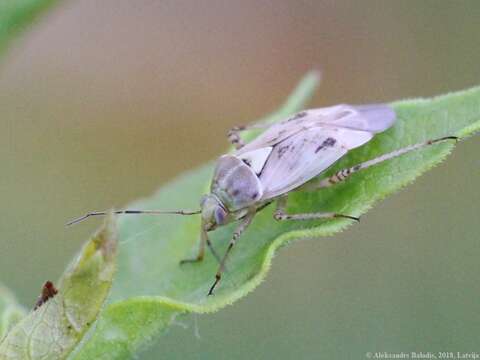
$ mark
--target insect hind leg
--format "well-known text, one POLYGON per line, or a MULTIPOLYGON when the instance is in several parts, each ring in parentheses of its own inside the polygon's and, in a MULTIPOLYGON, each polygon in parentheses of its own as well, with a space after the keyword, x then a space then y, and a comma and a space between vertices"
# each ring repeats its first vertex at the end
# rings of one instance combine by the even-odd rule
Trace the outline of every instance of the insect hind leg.
POLYGON ((274 219, 278 221, 291 220, 306 220, 323 219, 344 218, 353 220, 357 221, 361 220, 357 217, 331 212, 319 213, 305 213, 289 214, 286 212, 287 196, 283 196, 277 200, 277 207, 274 213, 274 219))
POLYGON ((458 137, 454 136, 448 136, 439 138, 412 145, 390 152, 348 168, 342 169, 331 176, 312 183, 308 183, 298 189, 309 191, 329 187, 344 181, 353 174, 359 171, 370 167, 413 151, 438 143, 450 140, 458 141, 458 137))
POLYGON ((240 132, 246 130, 244 126, 237 126, 235 127, 234 127, 228 131, 227 136, 229 141, 237 150, 243 147, 245 144, 243 140, 240 136, 240 132))
POLYGON ((261 129, 270 126, 270 124, 255 123, 255 124, 246 125, 240 126, 236 126, 232 128, 228 131, 227 136, 229 141, 237 150, 243 147, 245 144, 243 140, 240 136, 241 132, 250 130, 255 129, 261 129))

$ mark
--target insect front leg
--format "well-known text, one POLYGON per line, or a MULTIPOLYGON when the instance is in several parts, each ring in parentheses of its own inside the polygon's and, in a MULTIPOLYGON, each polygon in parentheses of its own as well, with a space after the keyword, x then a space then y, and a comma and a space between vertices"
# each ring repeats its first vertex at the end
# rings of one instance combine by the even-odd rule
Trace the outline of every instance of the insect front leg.
POLYGON ((333 175, 327 178, 322 179, 317 182, 309 183, 298 189, 301 190, 315 190, 332 186, 345 180, 354 173, 367 168, 402 155, 409 152, 416 150, 441 142, 449 140, 458 140, 458 138, 454 136, 448 136, 419 143, 402 148, 389 153, 384 154, 378 157, 356 165, 352 167, 343 169, 337 172, 333 175))
POLYGON ((220 264, 221 260, 219 256, 213 247, 213 246, 209 238, 207 232, 203 229, 202 225, 200 244, 198 253, 196 257, 189 259, 184 259, 180 261, 180 265, 187 263, 194 263, 202 261, 204 259, 205 251, 205 245, 207 245, 212 254, 220 264))
POLYGON ((184 259, 180 261, 180 264, 191 263, 203 261, 205 253, 205 247, 208 237, 207 233, 202 227, 200 239, 200 241, 198 253, 196 257, 188 259, 184 259))
POLYGON ((359 222, 359 218, 347 215, 340 214, 332 212, 320 213, 308 213, 290 214, 286 213, 286 208, 288 196, 281 196, 277 201, 277 205, 276 209, 274 213, 274 219, 279 221, 290 220, 305 220, 322 219, 345 218, 354 220, 359 222))
POLYGON ((226 261, 230 252, 240 237, 241 235, 250 224, 256 214, 256 210, 252 210, 242 219, 240 223, 235 230, 233 234, 227 249, 223 257, 220 262, 220 265, 217 272, 215 276, 215 280, 208 293, 208 295, 212 295, 215 288, 221 279, 223 271, 225 270, 226 261))

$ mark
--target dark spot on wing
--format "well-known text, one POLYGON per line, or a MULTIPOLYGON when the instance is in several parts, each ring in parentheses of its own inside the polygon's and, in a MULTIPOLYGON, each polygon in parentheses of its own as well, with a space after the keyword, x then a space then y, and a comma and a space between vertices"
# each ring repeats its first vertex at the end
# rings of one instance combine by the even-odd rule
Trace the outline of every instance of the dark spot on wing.
POLYGON ((240 194, 240 190, 238 189, 236 189, 232 191, 232 196, 236 197, 237 196, 240 194))
POLYGON ((289 148, 289 145, 284 145, 280 147, 278 151, 278 159, 280 159, 286 152, 289 148))
POLYGON ((287 122, 290 121, 296 120, 304 117, 308 114, 307 113, 306 111, 301 111, 303 112, 300 112, 296 114, 292 117, 287 120, 287 122))
POLYGON ((241 159, 247 166, 251 167, 251 163, 250 160, 246 159, 241 159))
POLYGON ((317 153, 321 150, 325 148, 331 147, 335 145, 336 144, 336 140, 333 138, 330 137, 323 141, 324 142, 320 145, 319 145, 315 151, 315 153, 317 153))
POLYGON ((251 195, 252 199, 256 199, 257 195, 258 197, 258 192, 255 192, 251 195))
POLYGON ((334 138, 328 137, 330 138, 328 138, 324 141, 324 145, 327 147, 331 147, 331 146, 335 145, 336 141, 334 138))
POLYGON ((346 117, 352 114, 352 112, 350 111, 342 111, 336 114, 334 114, 335 120, 342 119, 340 118, 346 117))

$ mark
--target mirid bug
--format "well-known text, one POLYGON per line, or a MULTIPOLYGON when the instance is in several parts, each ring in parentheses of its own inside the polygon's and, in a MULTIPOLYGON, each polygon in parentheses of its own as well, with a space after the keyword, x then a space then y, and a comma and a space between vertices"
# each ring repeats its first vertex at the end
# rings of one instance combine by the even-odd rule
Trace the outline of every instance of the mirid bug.
MULTIPOLYGON (((201 214, 200 244, 197 256, 192 259, 182 260, 180 264, 203 261, 206 244, 220 263, 208 295, 211 295, 221 278, 227 258, 235 244, 252 221, 256 213, 272 202, 277 202, 273 218, 278 221, 344 218, 356 221, 360 219, 351 214, 325 213, 312 213, 290 214, 285 211, 289 193, 300 190, 316 190, 332 186, 345 180, 354 173, 411 151, 446 140, 458 140, 453 135, 412 145, 394 151, 337 172, 332 176, 323 178, 319 176, 351 150, 365 144, 375 136, 391 127, 396 122, 396 114, 390 106, 383 104, 376 104, 356 106, 342 105, 302 111, 278 123, 272 124, 256 124, 234 128, 228 132, 228 138, 235 148, 233 153, 221 156, 217 161, 209 193, 201 198, 199 211, 180 210, 174 211, 150 210, 119 210, 115 214, 173 214, 188 215, 201 214), (234 221, 239 221, 225 252, 221 258, 214 252, 207 233, 234 221), (266 130, 251 142, 244 144, 240 136, 240 132, 255 128, 266 128, 266 130)), ((89 213, 78 219, 71 221, 69 225, 79 222, 91 216, 106 215, 105 211, 89 213)))

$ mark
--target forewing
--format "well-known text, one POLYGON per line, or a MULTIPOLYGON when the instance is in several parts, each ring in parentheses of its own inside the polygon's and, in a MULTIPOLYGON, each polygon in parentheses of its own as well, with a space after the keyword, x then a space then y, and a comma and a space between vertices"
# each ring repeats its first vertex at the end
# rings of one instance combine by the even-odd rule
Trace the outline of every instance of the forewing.
POLYGON ((391 127, 396 119, 396 115, 394 111, 390 106, 383 104, 355 105, 355 106, 342 104, 332 107, 308 110, 309 117, 319 120, 316 124, 329 125, 339 127, 376 133, 382 132, 391 127))
POLYGON ((262 200, 270 199, 293 190, 323 172, 343 156, 350 150, 367 142, 373 137, 373 132, 361 131, 350 129, 318 126, 300 132, 277 144, 273 149, 259 177, 263 190, 262 200))
POLYGON ((238 155, 257 149, 273 146, 292 136, 300 133, 306 130, 320 126, 326 128, 340 128, 363 131, 374 133, 382 132, 392 126, 396 119, 395 111, 389 105, 381 104, 357 105, 358 106, 341 104, 336 106, 307 110, 300 112, 281 122, 274 124, 252 141, 234 153, 238 155))
POLYGON ((273 125, 269 127, 262 133, 253 140, 238 150, 233 154, 239 156, 252 151, 263 148, 267 148, 273 146, 295 134, 300 132, 302 129, 300 125, 300 127, 295 124, 289 124, 285 122, 280 122, 273 125))

